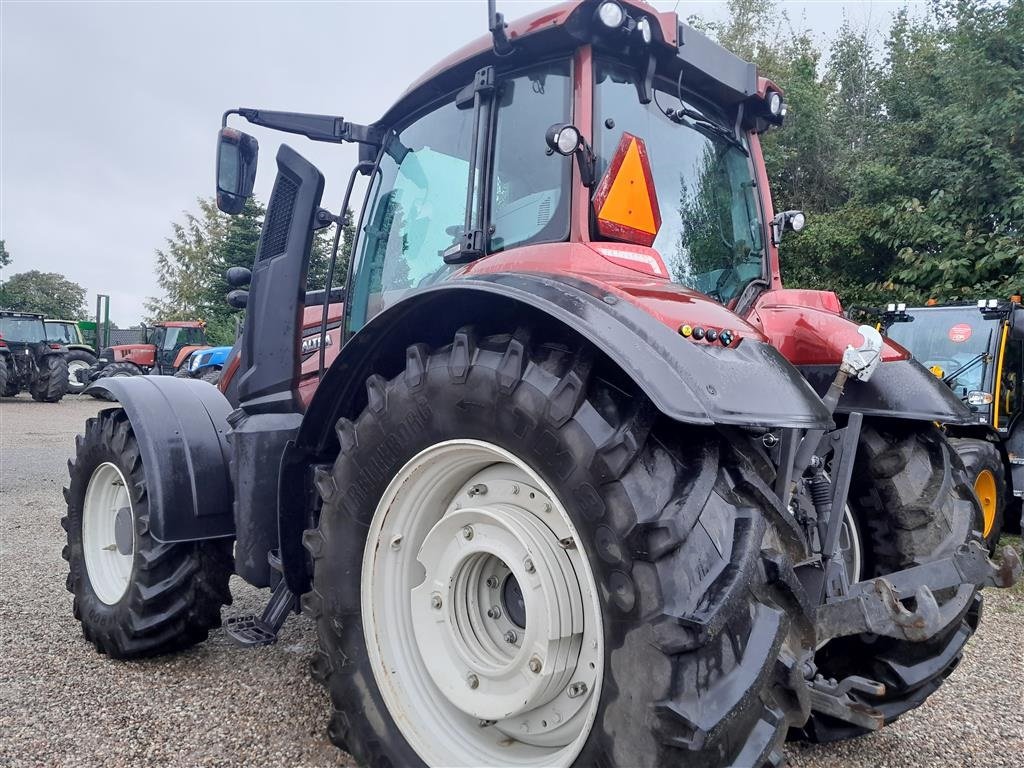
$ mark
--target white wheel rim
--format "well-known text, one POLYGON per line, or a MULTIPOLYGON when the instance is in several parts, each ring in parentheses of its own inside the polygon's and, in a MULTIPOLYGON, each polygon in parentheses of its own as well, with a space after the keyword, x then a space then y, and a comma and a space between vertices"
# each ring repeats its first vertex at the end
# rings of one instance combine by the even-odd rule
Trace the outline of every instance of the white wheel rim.
POLYGON ((432 446, 411 459, 395 476, 377 507, 368 534, 362 567, 362 618, 369 660, 384 702, 409 744, 427 764, 449 766, 511 765, 522 766, 567 766, 578 756, 595 720, 603 675, 603 638, 597 588, 577 531, 556 495, 525 462, 496 445, 474 440, 452 440, 432 446), (522 606, 514 592, 521 584, 522 606))
POLYGON ((88 364, 80 360, 73 360, 68 362, 68 371, 69 387, 73 389, 80 387, 84 387, 84 384, 77 379, 76 372, 82 369, 87 369, 91 367, 88 364))
POLYGON ((117 603, 126 593, 131 574, 134 558, 134 515, 126 481, 120 469, 112 463, 104 462, 97 467, 90 479, 83 506, 82 543, 86 568, 90 584, 98 599, 109 606, 117 603), (129 539, 122 541, 122 549, 128 549, 127 554, 119 550, 115 532, 119 510, 127 509, 131 527, 129 539))

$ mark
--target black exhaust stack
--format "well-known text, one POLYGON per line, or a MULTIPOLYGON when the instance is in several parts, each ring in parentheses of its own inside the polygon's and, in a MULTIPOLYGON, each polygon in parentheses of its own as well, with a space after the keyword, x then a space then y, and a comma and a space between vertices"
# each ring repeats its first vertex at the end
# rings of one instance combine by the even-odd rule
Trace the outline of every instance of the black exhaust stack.
POLYGON ((248 294, 238 382, 239 407, 230 417, 234 465, 236 541, 236 572, 254 586, 270 586, 272 573, 267 556, 277 548, 277 473, 267 471, 268 458, 281 456, 286 443, 295 435, 302 418, 298 396, 301 332, 306 283, 315 218, 322 198, 324 178, 320 171, 289 147, 282 144, 277 155, 278 172, 263 226, 248 294))

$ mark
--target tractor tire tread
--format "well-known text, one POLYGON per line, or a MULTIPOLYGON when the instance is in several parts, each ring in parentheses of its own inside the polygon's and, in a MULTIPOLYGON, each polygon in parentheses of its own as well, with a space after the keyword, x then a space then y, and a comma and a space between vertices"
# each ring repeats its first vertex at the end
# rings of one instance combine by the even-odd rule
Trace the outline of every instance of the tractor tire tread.
MULTIPOLYGON (((791 673, 813 654, 813 627, 805 599, 794 599, 791 592, 801 590, 791 567, 807 555, 790 545, 796 540, 778 533, 754 488, 763 485, 745 444, 714 430, 694 428, 682 439, 677 424, 662 423, 642 396, 616 399, 616 388, 600 377, 591 350, 558 343, 540 344, 526 327, 509 334, 483 336, 464 326, 449 345, 432 351, 421 343, 408 347, 405 368, 390 380, 374 374, 367 379, 367 406, 355 421, 342 417, 336 425, 341 451, 332 471, 317 474, 315 485, 324 500, 319 523, 302 537, 314 564, 314 596, 303 600, 303 610, 316 621, 321 652, 314 660, 314 676, 325 683, 334 704, 328 731, 332 740, 367 766, 420 763, 386 712, 368 663, 360 617, 360 580, 331 578, 343 570, 358 573, 362 547, 351 540, 354 526, 364 530, 374 510, 372 501, 357 509, 348 492, 355 453, 376 444, 418 402, 440 411, 448 398, 475 414, 474 403, 489 403, 490 435, 514 422, 531 432, 533 444, 558 444, 564 470, 594 479, 574 491, 579 523, 590 534, 595 576, 614 622, 640 625, 612 642, 618 660, 608 659, 598 718, 578 762, 585 765, 782 765, 781 747, 787 728, 804 723, 808 713, 805 679, 791 673), (647 698, 649 730, 621 725, 640 722, 638 695, 647 698), (636 681, 651 676, 652 658, 660 671, 655 690, 636 681)), ((531 457, 545 462, 538 446, 531 457)))

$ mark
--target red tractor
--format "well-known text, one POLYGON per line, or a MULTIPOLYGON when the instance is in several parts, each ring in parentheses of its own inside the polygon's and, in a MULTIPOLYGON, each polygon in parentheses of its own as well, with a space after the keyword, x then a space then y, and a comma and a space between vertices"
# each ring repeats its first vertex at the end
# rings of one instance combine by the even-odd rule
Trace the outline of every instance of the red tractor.
MULTIPOLYGON (((360 145, 342 212, 360 175, 367 181, 333 364, 317 349, 317 386, 307 403, 301 394, 305 284, 314 230, 342 221, 321 207, 322 173, 287 145, 278 149, 276 178, 252 272, 233 402, 203 382, 165 377, 104 378, 92 385, 120 402, 86 423, 66 489, 68 582, 84 635, 99 651, 121 659, 167 653, 199 643, 220 623, 231 574, 273 591, 263 616, 230 618, 227 630, 240 644, 270 643, 288 614, 301 608, 316 624, 320 641, 312 672, 331 692, 330 738, 364 765, 779 766, 786 735, 829 741, 878 729, 924 701, 956 665, 980 618, 982 586, 1008 586, 1020 575, 1020 559, 1010 547, 997 567, 980 543, 981 510, 958 458, 937 426, 971 419, 960 400, 900 347, 845 320, 834 293, 783 289, 777 245, 803 215, 773 211, 759 137, 782 123, 786 104, 778 86, 676 17, 641 2, 573 0, 507 25, 492 7, 490 33, 431 69, 376 122, 364 125, 329 116, 235 108, 224 115, 217 160, 218 206, 236 214, 253 188, 258 143, 226 122, 231 116, 319 141, 360 145)), ((330 324, 329 304, 320 310, 322 338, 330 324)))
POLYGON ((146 374, 175 375, 193 352, 209 347, 205 333, 205 323, 198 321, 164 321, 146 329, 146 343, 118 345, 102 349, 95 365, 90 368, 75 371, 80 381, 91 382, 100 378, 133 376, 146 374))

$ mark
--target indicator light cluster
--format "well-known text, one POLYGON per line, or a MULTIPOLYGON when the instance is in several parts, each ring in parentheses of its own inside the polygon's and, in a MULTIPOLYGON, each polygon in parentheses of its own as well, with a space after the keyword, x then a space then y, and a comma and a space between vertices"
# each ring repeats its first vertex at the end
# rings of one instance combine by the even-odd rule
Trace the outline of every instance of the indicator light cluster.
POLYGON ((705 328, 701 326, 692 326, 687 323, 679 327, 679 334, 685 338, 691 338, 698 341, 703 340, 710 342, 718 342, 727 347, 733 344, 736 338, 734 332, 728 329, 719 330, 714 328, 705 328))

